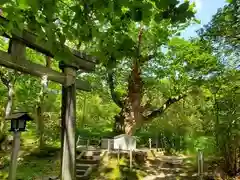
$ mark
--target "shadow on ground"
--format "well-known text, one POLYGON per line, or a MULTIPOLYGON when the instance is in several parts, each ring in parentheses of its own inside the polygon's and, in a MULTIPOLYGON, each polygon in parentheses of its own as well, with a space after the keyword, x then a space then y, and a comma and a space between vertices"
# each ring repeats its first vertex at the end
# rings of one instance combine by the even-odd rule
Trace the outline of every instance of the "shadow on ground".
MULTIPOLYGON (((60 171, 60 161, 59 157, 60 150, 59 148, 51 147, 47 147, 43 150, 33 149, 25 147, 19 154, 17 172, 17 180, 41 180, 45 178, 46 177, 58 176, 58 175, 60 171)), ((5 156, 6 160, 4 168, 0 169, 1 173, 0 174, 0 180, 4 180, 8 178, 8 174, 9 162, 10 153, 9 152, 5 154, 5 156)))
POLYGON ((125 157, 121 158, 119 162, 115 156, 109 160, 104 160, 99 168, 97 172, 93 173, 94 175, 90 178, 93 180, 105 180, 109 179, 122 180, 136 180, 141 179, 145 180, 170 179, 176 180, 177 179, 192 179, 197 179, 195 171, 195 167, 193 165, 189 160, 185 160, 180 164, 174 164, 167 162, 165 162, 159 158, 155 157, 151 158, 143 159, 145 161, 140 161, 140 163, 134 159, 133 166, 132 170, 130 170, 129 165, 129 158, 125 157))

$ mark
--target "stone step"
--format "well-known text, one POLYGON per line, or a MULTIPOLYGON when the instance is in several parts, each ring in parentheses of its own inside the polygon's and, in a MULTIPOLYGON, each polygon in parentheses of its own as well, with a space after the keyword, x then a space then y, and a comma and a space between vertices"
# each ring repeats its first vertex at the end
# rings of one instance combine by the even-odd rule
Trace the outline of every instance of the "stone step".
POLYGON ((101 155, 101 151, 88 151, 83 154, 86 156, 100 156, 101 155))
POLYGON ((82 170, 76 169, 76 175, 84 175, 86 171, 87 170, 84 170, 80 169, 82 170))
POLYGON ((81 159, 94 159, 94 156, 88 156, 85 155, 81 156, 81 159))
POLYGON ((90 179, 86 176, 80 175, 76 175, 76 180, 87 180, 90 179))
POLYGON ((76 160, 77 164, 98 164, 99 162, 99 160, 93 159, 78 159, 76 160))
POLYGON ((81 170, 86 170, 93 165, 91 164, 76 164, 76 169, 81 170))
POLYGON ((100 160, 101 158, 101 156, 81 156, 83 157, 76 159, 78 160, 82 159, 83 160, 100 160))
POLYGON ((93 167, 93 168, 97 166, 97 164, 99 164, 101 157, 101 151, 88 150, 78 159, 76 159, 76 179, 78 180, 82 179, 81 180, 87 179, 89 178, 85 176, 85 174, 89 169, 89 168, 93 167))

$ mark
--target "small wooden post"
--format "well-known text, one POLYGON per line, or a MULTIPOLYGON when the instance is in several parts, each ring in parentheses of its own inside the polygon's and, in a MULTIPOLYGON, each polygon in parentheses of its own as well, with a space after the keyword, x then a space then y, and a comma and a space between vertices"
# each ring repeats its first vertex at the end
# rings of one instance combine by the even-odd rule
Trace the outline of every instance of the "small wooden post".
POLYGON ((132 153, 133 150, 131 148, 129 153, 130 159, 130 170, 132 170, 132 163, 133 159, 132 155, 133 151, 132 153))
POLYGON ((88 150, 89 146, 90 143, 88 138, 87 141, 86 147, 88 150))
POLYGON ((13 133, 13 138, 14 136, 13 143, 13 148, 12 152, 10 165, 9 172, 9 180, 16 180, 17 163, 18 151, 19 153, 20 145, 20 138, 21 132, 17 131, 13 133))
POLYGON ((62 87, 62 131, 61 135, 62 149, 61 173, 61 180, 75 180, 76 178, 76 143, 75 139, 76 124, 75 126, 76 120, 76 86, 75 82, 76 76, 76 71, 73 67, 69 67, 63 64, 62 64, 61 68, 63 72, 66 76, 66 80, 64 85, 62 87))
POLYGON ((162 151, 165 147, 164 142, 164 137, 162 131, 161 134, 160 140, 161 146, 162 151))
POLYGON ((159 145, 159 137, 157 132, 156 137, 156 151, 158 151, 159 145))
POLYGON ((110 149, 111 143, 109 138, 108 141, 108 145, 107 156, 108 160, 111 158, 109 157, 110 155, 110 149))
POLYGON ((153 139, 149 138, 149 148, 151 151, 152 147, 152 140, 153 139))
POLYGON ((197 157, 198 161, 198 175, 200 178, 201 180, 203 177, 203 152, 202 151, 198 151, 198 159, 197 157))
POLYGON ((111 141, 112 140, 108 139, 108 152, 110 152, 111 148, 111 141))
POLYGON ((119 144, 117 156, 118 158, 118 163, 119 165, 120 157, 120 146, 119 144))

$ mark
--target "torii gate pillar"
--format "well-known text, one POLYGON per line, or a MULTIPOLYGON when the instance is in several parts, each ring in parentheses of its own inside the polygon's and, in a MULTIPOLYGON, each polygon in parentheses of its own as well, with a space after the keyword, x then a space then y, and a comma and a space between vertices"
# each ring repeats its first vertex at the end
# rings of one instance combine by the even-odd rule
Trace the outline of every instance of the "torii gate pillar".
POLYGON ((61 125, 61 159, 61 180, 75 180, 76 178, 76 143, 75 139, 76 125, 76 82, 75 84, 76 76, 76 68, 61 63, 60 67, 66 76, 65 84, 63 85, 62 86, 62 107, 61 112, 62 110, 61 125))

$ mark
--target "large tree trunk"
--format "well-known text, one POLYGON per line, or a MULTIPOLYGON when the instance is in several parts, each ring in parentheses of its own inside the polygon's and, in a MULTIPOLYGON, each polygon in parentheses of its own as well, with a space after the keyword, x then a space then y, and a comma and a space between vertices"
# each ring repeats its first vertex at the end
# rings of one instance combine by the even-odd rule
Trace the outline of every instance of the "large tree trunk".
MULTIPOLYGON (((47 75, 46 75, 42 77, 41 82, 41 90, 39 94, 37 106, 36 111, 37 109, 37 127, 38 135, 39 149, 43 149, 45 145, 44 134, 44 113, 45 109, 44 107, 44 103, 46 96, 47 93, 48 79, 47 75)), ((46 57, 46 67, 50 68, 51 66, 51 59, 50 57, 46 57)))
POLYGON ((125 119, 122 113, 122 110, 117 116, 116 114, 114 118, 114 122, 113 129, 114 135, 124 134, 125 132, 124 123, 124 119, 125 119))
MULTIPOLYGON (((13 82, 9 82, 7 86, 8 92, 8 96, 7 103, 5 109, 5 117, 9 116, 11 114, 13 103, 14 90, 14 86, 13 82)), ((2 122, 1 120, 0 128, 0 132, 5 132, 6 130, 6 124, 4 120, 2 122)))
POLYGON ((133 135, 137 129, 142 123, 143 119, 141 103, 142 97, 142 86, 143 86, 142 82, 140 69, 139 64, 137 60, 135 60, 134 59, 131 73, 128 79, 128 94, 123 103, 123 106, 121 111, 118 116, 115 116, 115 118, 114 131, 119 134, 120 133, 124 133, 129 135, 133 135))
POLYGON ((128 79, 128 85, 127 94, 123 101, 119 99, 114 89, 113 70, 108 71, 108 81, 111 94, 113 100, 121 109, 120 113, 115 117, 115 121, 114 125, 113 130, 116 134, 124 133, 129 135, 133 135, 136 131, 139 128, 145 123, 143 122, 148 122, 160 115, 172 104, 180 100, 187 95, 184 95, 179 96, 175 97, 171 97, 159 108, 153 111, 146 116, 143 115, 146 110, 148 105, 141 105, 143 94, 143 82, 141 76, 141 65, 147 60, 151 59, 151 57, 142 57, 140 52, 141 40, 142 42, 143 27, 141 26, 139 31, 138 38, 138 42, 136 50, 136 57, 132 59, 132 63, 131 72, 128 79))
POLYGON ((133 120, 130 114, 131 113, 125 112, 123 116, 122 110, 118 115, 115 116, 114 126, 113 129, 114 135, 124 134, 133 135, 137 129, 137 126, 134 119, 133 120))
POLYGON ((122 109, 120 113, 114 117, 114 125, 113 129, 114 135, 124 134, 133 135, 137 129, 137 124, 135 123, 136 121, 129 112, 125 111, 122 109))
POLYGON ((8 85, 8 99, 5 110, 5 117, 9 116, 11 114, 13 105, 14 90, 14 82, 12 82, 10 81, 8 85))
POLYGON ((161 107, 157 109, 152 111, 148 110, 148 105, 141 105, 142 95, 142 88, 141 90, 142 82, 140 76, 141 75, 137 75, 135 79, 135 83, 132 82, 134 81, 129 81, 128 97, 126 97, 124 102, 122 102, 121 110, 119 114, 115 116, 115 120, 113 130, 114 134, 123 134, 133 135, 139 127, 140 128, 145 123, 149 122, 155 118, 162 115, 171 105, 179 101, 185 97, 186 97, 186 94, 180 95, 181 96, 172 97, 168 98, 162 105, 161 107))
POLYGON ((142 84, 143 86, 142 80, 140 76, 140 73, 139 66, 135 65, 136 66, 133 66, 132 72, 129 78, 128 85, 128 93, 127 97, 124 98, 124 102, 122 102, 120 106, 121 110, 119 114, 115 116, 115 121, 114 125, 113 130, 115 134, 123 134, 133 135, 136 131, 139 128, 145 123, 149 122, 155 118, 163 114, 168 107, 169 107, 176 102, 180 101, 180 100, 186 96, 186 94, 174 97, 171 97, 165 101, 165 103, 159 108, 149 113, 148 106, 148 104, 144 105, 141 105, 142 97, 142 84), (147 114, 148 115, 143 115, 143 114, 147 114), (143 113, 146 112, 148 113, 143 113))
MULTIPOLYGON (((5 117, 9 116, 11 114, 13 107, 14 90, 14 82, 9 81, 8 84, 7 88, 8 90, 8 99, 5 109, 5 117)), ((3 150, 7 150, 8 146, 8 139, 9 139, 7 135, 7 131, 6 122, 7 121, 3 120, 0 125, 1 127, 0 126, 1 138, 0 136, 1 141, 0 146, 0 150, 5 149, 3 150)))

